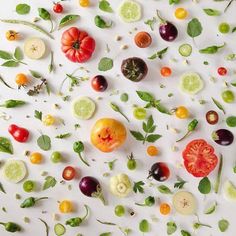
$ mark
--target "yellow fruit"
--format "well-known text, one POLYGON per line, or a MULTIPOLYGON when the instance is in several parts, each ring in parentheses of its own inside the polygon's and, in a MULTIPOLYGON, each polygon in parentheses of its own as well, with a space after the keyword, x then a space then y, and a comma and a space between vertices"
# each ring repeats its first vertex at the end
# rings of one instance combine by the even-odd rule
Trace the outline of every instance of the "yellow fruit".
POLYGON ((20 73, 16 75, 15 81, 19 88, 22 86, 23 86, 23 87, 27 85, 28 81, 28 79, 26 75, 22 73, 20 73))
POLYGON ((13 30, 8 30, 5 35, 7 40, 10 41, 14 41, 19 39, 19 33, 13 30))
POLYGON ((84 7, 88 7, 90 5, 90 1, 88 0, 79 0, 79 2, 80 6, 84 7))
POLYGON ((43 120, 43 124, 46 126, 50 126, 54 124, 55 122, 55 117, 49 114, 45 116, 44 116, 43 120))
POLYGON ((30 155, 30 160, 32 164, 40 164, 41 163, 43 158, 41 153, 35 152, 30 155))
POLYGON ((185 119, 189 117, 189 112, 187 108, 183 106, 180 106, 175 109, 175 114, 177 118, 181 119, 185 119))
POLYGON ((73 208, 73 205, 71 201, 67 200, 64 200, 60 202, 59 205, 59 209, 61 213, 68 213, 72 212, 73 208))
POLYGON ((147 147, 147 154, 150 156, 157 156, 159 152, 158 148, 152 145, 151 145, 147 147))
POLYGON ((177 8, 175 11, 175 16, 176 18, 181 20, 185 19, 188 15, 188 13, 186 9, 182 8, 177 8))
POLYGON ((160 206, 160 212, 162 215, 166 215, 170 214, 171 208, 169 204, 167 203, 161 203, 160 206))

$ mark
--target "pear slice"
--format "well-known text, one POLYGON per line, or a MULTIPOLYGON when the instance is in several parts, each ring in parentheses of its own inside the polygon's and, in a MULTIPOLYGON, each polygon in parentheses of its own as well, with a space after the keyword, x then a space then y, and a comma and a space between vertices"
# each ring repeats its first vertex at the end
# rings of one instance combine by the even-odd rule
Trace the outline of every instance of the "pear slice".
POLYGON ((25 41, 24 48, 24 52, 25 54, 28 58, 36 60, 42 58, 44 55, 46 51, 46 47, 44 41, 42 39, 35 37, 31 38, 29 38, 25 41))
POLYGON ((227 180, 224 184, 223 187, 223 189, 224 197, 227 199, 225 200, 234 201, 236 202, 236 186, 234 185, 233 184, 231 181, 227 180))

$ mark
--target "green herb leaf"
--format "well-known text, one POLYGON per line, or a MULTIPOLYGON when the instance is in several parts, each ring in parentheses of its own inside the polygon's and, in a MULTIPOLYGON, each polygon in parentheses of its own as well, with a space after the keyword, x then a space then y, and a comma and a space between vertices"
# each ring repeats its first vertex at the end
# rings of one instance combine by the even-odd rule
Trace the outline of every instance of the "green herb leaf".
POLYGON ((59 139, 63 139, 67 138, 71 136, 71 133, 64 133, 66 134, 61 134, 56 136, 55 138, 59 139))
POLYGON ((8 61, 7 61, 0 66, 11 67, 17 67, 19 64, 20 63, 12 60, 8 61))
POLYGON ((46 151, 50 150, 51 146, 51 140, 49 136, 45 135, 41 135, 37 140, 37 143, 40 148, 45 151, 46 151))
POLYGON ((35 78, 39 79, 42 78, 41 74, 38 72, 31 70, 29 70, 31 75, 35 78))
POLYGON ((106 232, 99 235, 100 236, 111 236, 113 234, 110 232, 106 232))
POLYGON ((112 26, 112 22, 108 23, 100 16, 98 15, 96 15, 94 19, 94 22, 96 26, 102 29, 109 28, 112 26))
POLYGON ((225 232, 228 228, 229 227, 229 223, 228 220, 224 219, 223 219, 219 221, 218 224, 219 229, 221 232, 225 232))
POLYGON ((69 14, 71 15, 66 15, 66 16, 62 18, 59 24, 59 29, 60 29, 69 24, 72 23, 77 20, 80 16, 79 15, 69 14))
POLYGON ((110 3, 106 0, 101 0, 99 3, 99 9, 106 12, 112 13, 113 11, 113 10, 110 5, 110 3))
POLYGON ((223 45, 219 46, 214 45, 212 46, 207 47, 203 49, 200 49, 199 52, 203 54, 214 54, 218 52, 219 50, 220 49, 224 47, 225 47, 226 44, 224 43, 223 45))
POLYGON ((236 87, 236 82, 231 82, 233 83, 229 83, 234 87, 236 87))
POLYGON ((113 61, 112 59, 107 57, 103 57, 103 59, 102 57, 98 65, 98 70, 101 71, 107 71, 113 68, 113 61))
POLYGON ((9 60, 13 59, 13 58, 12 54, 2 50, 0 50, 0 58, 4 59, 5 60, 9 60))
POLYGON ((160 112, 164 114, 171 115, 172 113, 167 109, 169 108, 164 107, 162 104, 158 103, 159 104, 155 104, 154 107, 160 112))
POLYGON ((168 50, 168 47, 165 48, 159 51, 152 55, 153 56, 148 57, 148 59, 152 60, 157 58, 162 59, 164 55, 168 50))
POLYGON ((184 236, 191 236, 191 235, 188 231, 182 230, 181 231, 181 235, 184 236))
POLYGON ((147 136, 146 141, 152 143, 153 143, 158 140, 158 139, 162 137, 162 135, 156 134, 151 134, 147 136))
POLYGON ((154 29, 154 25, 157 21, 158 20, 154 17, 151 19, 149 19, 144 22, 144 24, 148 25, 153 32, 154 29))
POLYGON ((14 53, 15 60, 16 59, 19 61, 23 59, 23 55, 21 49, 18 47, 16 47, 14 53))
POLYGON ((140 221, 139 226, 139 230, 144 233, 149 232, 150 231, 150 227, 149 222, 145 219, 144 219, 140 221))
POLYGON ((208 178, 209 177, 205 177, 199 182, 198 189, 202 194, 206 194, 210 193, 211 189, 211 184, 208 178))
POLYGON ((235 26, 232 30, 232 33, 236 32, 236 28, 235 26))
POLYGON ((45 179, 45 181, 43 185, 43 190, 45 190, 51 187, 54 187, 55 186, 57 182, 55 178, 51 176, 47 176, 45 179))
POLYGON ((167 222, 167 234, 170 235, 171 235, 176 232, 177 228, 177 226, 175 222, 171 221, 169 222, 167 222))
POLYGON ((139 131, 134 131, 130 130, 130 132, 135 139, 139 141, 143 141, 145 139, 142 133, 138 132, 139 131))
POLYGON ((1 182, 0 183, 0 191, 6 194, 5 190, 1 182))
POLYGON ((211 16, 218 16, 222 13, 219 11, 214 9, 208 8, 202 10, 208 15, 211 16))
POLYGON ((13 154, 13 147, 10 140, 9 139, 4 137, 0 137, 0 152, 8 153, 9 154, 13 154))
POLYGON ((231 117, 227 117, 226 122, 226 124, 230 127, 236 127, 236 116, 229 116, 231 117))
POLYGON ((213 211, 214 213, 217 207, 217 202, 213 202, 215 203, 212 205, 204 211, 205 212, 203 213, 208 215, 213 213, 213 211))
POLYGON ((139 182, 134 182, 133 189, 134 192, 136 193, 140 192, 138 193, 144 193, 144 188, 142 187, 146 184, 142 181, 137 181, 139 182))
POLYGON ((31 8, 28 4, 20 4, 16 5, 16 12, 21 15, 24 15, 29 13, 31 8))
POLYGON ((150 102, 154 100, 153 94, 152 96, 150 93, 143 91, 136 91, 137 95, 139 96, 141 100, 148 102, 150 102))
POLYGON ((180 0, 169 0, 169 4, 172 5, 172 4, 176 4, 180 3, 180 0))
POLYGON ((154 121, 152 116, 153 115, 149 116, 147 123, 147 134, 152 127, 153 127, 154 123, 154 121))
POLYGON ((168 188, 168 187, 164 185, 161 185, 157 187, 157 188, 160 193, 167 194, 172 194, 172 190, 171 192, 170 188, 168 188))
POLYGON ((187 28, 187 32, 190 37, 194 38, 200 35, 201 34, 203 29, 201 24, 199 20, 197 18, 193 18, 188 24, 187 28))
POLYGON ((219 102, 215 99, 212 97, 212 99, 215 105, 225 114, 226 114, 226 113, 223 107, 220 103, 221 102, 219 102))
POLYGON ((174 183, 174 188, 182 189, 187 182, 188 181, 183 180, 181 177, 177 176, 177 179, 178 181, 174 183))
POLYGON ((38 12, 40 17, 44 20, 50 20, 51 18, 51 16, 49 12, 44 8, 38 8, 38 12))
POLYGON ((42 112, 37 110, 34 111, 34 116, 35 118, 40 120, 41 122, 42 120, 42 112))

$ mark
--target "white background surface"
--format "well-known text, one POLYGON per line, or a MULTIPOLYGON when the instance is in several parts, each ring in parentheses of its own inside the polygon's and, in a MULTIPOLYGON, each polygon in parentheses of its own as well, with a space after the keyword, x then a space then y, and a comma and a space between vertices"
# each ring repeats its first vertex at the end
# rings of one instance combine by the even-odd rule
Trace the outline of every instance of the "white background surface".
MULTIPOLYGON (((236 3, 232 5, 228 12, 220 17, 209 17, 201 9, 206 8, 213 8, 223 10, 225 3, 215 3, 210 0, 201 1, 197 5, 188 0, 179 5, 186 8, 190 15, 188 20, 179 21, 174 18, 173 14, 175 7, 169 5, 167 0, 157 1, 151 0, 139 1, 143 6, 143 17, 141 21, 134 24, 125 24, 120 21, 118 15, 101 12, 98 8, 96 1, 92 1, 92 7, 83 9, 79 6, 78 1, 63 2, 66 10, 65 14, 78 14, 82 16, 74 25, 89 32, 95 38, 97 43, 96 50, 92 59, 84 65, 90 71, 89 78, 101 73, 96 69, 100 57, 107 56, 114 59, 114 69, 104 73, 109 83, 109 87, 105 93, 94 92, 89 82, 84 82, 70 94, 65 90, 65 95, 71 95, 71 99, 84 95, 89 96, 95 100, 99 96, 103 96, 102 100, 97 101, 97 111, 94 117, 88 121, 79 121, 72 116, 69 102, 63 102, 61 98, 55 95, 58 88, 66 73, 70 73, 80 65, 67 61, 60 49, 60 38, 64 29, 54 32, 55 41, 51 40, 38 32, 23 26, 0 23, 0 49, 9 51, 13 51, 16 46, 23 48, 24 41, 27 37, 38 36, 46 41, 49 53, 51 48, 55 54, 56 73, 48 74, 49 55, 38 61, 24 59, 28 66, 21 65, 16 68, 0 68, 0 73, 7 82, 15 87, 14 78, 18 72, 27 73, 29 69, 40 71, 48 80, 55 93, 49 97, 45 94, 35 97, 26 96, 26 90, 10 90, 0 84, 1 93, 0 100, 21 99, 30 102, 27 106, 17 109, 0 109, 13 117, 8 121, 0 120, 1 128, 1 136, 10 137, 7 131, 8 124, 15 123, 29 129, 31 133, 31 140, 25 144, 20 144, 12 140, 14 147, 14 157, 0 152, 1 161, 11 158, 25 160, 29 171, 28 179, 36 180, 40 187, 45 179, 41 175, 41 171, 48 171, 49 175, 55 176, 60 181, 63 168, 68 165, 73 165, 77 167, 79 175, 78 179, 71 182, 72 190, 68 191, 67 185, 57 184, 55 188, 44 191, 28 194, 23 191, 21 182, 16 185, 8 183, 1 179, 7 194, 0 193, 0 207, 7 208, 7 214, 0 210, 0 221, 15 221, 23 226, 24 231, 15 235, 34 236, 45 236, 45 229, 38 217, 46 220, 50 226, 50 235, 54 235, 52 213, 58 213, 58 200, 69 199, 73 201, 76 209, 73 214, 60 215, 60 220, 63 224, 67 218, 84 214, 83 203, 88 204, 91 208, 91 214, 88 220, 78 228, 67 228, 66 236, 74 236, 78 233, 88 236, 96 236, 101 233, 110 231, 115 235, 121 235, 120 231, 113 227, 105 226, 97 223, 96 219, 113 222, 133 229, 132 235, 142 235, 138 230, 138 222, 145 217, 151 221, 150 216, 154 215, 159 218, 159 222, 151 222, 151 231, 146 235, 161 236, 166 235, 166 222, 174 219, 179 229, 174 235, 180 235, 180 228, 192 232, 192 222, 196 221, 196 217, 183 217, 173 211, 171 215, 164 217, 159 214, 158 207, 144 208, 135 206, 133 202, 142 202, 146 196, 152 195, 171 203, 171 197, 159 194, 156 188, 145 187, 145 194, 131 194, 128 198, 118 199, 109 193, 109 178, 101 175, 109 169, 103 162, 118 158, 112 175, 124 172, 128 174, 133 181, 146 180, 149 168, 157 161, 164 161, 170 163, 172 176, 165 184, 172 188, 178 174, 187 181, 186 189, 194 193, 198 200, 198 214, 202 222, 212 225, 212 229, 202 228, 195 235, 214 236, 221 235, 217 226, 217 221, 223 218, 230 220, 229 230, 223 235, 232 236, 236 233, 235 217, 236 205, 223 199, 222 192, 218 195, 212 193, 205 197, 197 191, 197 187, 199 180, 193 177, 182 168, 176 168, 182 161, 181 152, 187 143, 194 138, 204 138, 214 146, 217 154, 222 153, 224 157, 223 180, 230 179, 236 184, 236 178, 232 171, 232 167, 236 158, 235 142, 229 147, 220 147, 211 140, 211 132, 216 129, 225 127, 224 116, 219 112, 221 121, 215 126, 207 125, 203 115, 210 109, 216 109, 210 98, 214 97, 223 103, 220 97, 221 92, 224 88, 224 81, 233 81, 235 77, 233 73, 235 62, 226 62, 223 57, 229 53, 236 52, 235 45, 235 34, 223 35, 218 34, 218 24, 225 21, 235 26, 236 3), (151 92, 167 106, 173 108, 178 105, 185 105, 189 108, 193 117, 199 119, 200 123, 198 130, 190 137, 178 145, 179 151, 173 152, 171 148, 175 142, 185 131, 189 120, 178 120, 173 116, 169 117, 154 110, 148 110, 148 115, 152 114, 158 127, 156 131, 164 136, 156 142, 161 154, 157 158, 150 158, 145 154, 146 147, 129 135, 126 144, 118 151, 108 154, 101 153, 90 144, 90 129, 97 119, 104 117, 112 117, 122 121, 128 129, 141 130, 141 122, 134 119, 132 113, 132 104, 144 105, 135 93, 135 90, 145 90, 151 92), (207 46, 227 42, 227 46, 222 52, 212 56, 200 55, 195 47, 189 61, 189 66, 183 65, 183 60, 178 53, 178 48, 183 42, 192 44, 192 40, 186 33, 187 21, 196 16, 201 22, 204 28, 202 35, 196 38, 196 44, 199 49, 207 46), (138 56, 143 58, 148 62, 149 73, 146 79, 139 83, 132 83, 121 76, 117 77, 120 72, 121 61, 130 56, 138 56), (175 23, 179 31, 179 36, 175 42, 169 43, 162 40, 158 33, 158 25, 153 32, 143 23, 144 19, 153 18, 156 9, 160 9, 164 17, 175 23), (105 207, 97 200, 83 196, 78 188, 79 178, 86 175, 92 175, 99 179, 103 187, 104 194, 110 205, 105 207), (199 72, 205 83, 205 89, 196 96, 192 97, 181 93, 177 88, 180 74, 187 71, 194 71, 199 72), (40 134, 39 130, 48 135, 52 138, 52 149, 44 153, 44 163, 40 165, 32 165, 23 154, 24 150, 40 151, 36 143, 37 138, 40 134), (135 28, 148 31, 153 36, 153 45, 147 49, 138 49, 133 42, 134 33, 128 34, 135 28), (46 127, 34 118, 34 110, 40 110, 45 114, 49 113, 65 120, 65 126, 46 127), (17 192, 24 198, 31 196, 49 196, 50 200, 39 203, 36 207, 22 210, 19 206, 21 201, 14 199, 17 192), (73 141, 82 140, 86 146, 86 157, 93 166, 89 169, 81 163, 72 149, 73 141), (114 215, 113 211, 115 204, 123 204, 131 207, 136 212, 136 216, 119 218, 114 215), (114 23, 112 29, 101 30, 95 26, 93 20, 96 13, 108 19, 112 19, 114 23), (126 169, 126 156, 132 151, 138 160, 138 169, 132 173, 126 169), (109 101, 116 101, 132 121, 129 125, 119 114, 113 112, 109 106, 109 101), (8 42, 5 38, 5 32, 10 29, 16 29, 22 36, 22 40, 17 42, 8 42), (169 51, 162 61, 158 60, 149 61, 145 58, 169 45, 169 51), (65 160, 63 164, 52 164, 49 159, 50 155, 54 150, 62 151, 65 160), (164 65, 169 65, 173 70, 173 76, 167 79, 159 77, 159 68, 164 65), (218 211, 210 216, 203 215, 203 210, 215 200, 219 203, 218 211), (111 92, 117 89, 120 93, 127 92, 130 96, 129 102, 124 106, 117 95, 110 96, 111 92), (230 72, 228 77, 219 78, 216 71, 218 66, 226 66, 230 72), (53 139, 56 135, 68 132, 74 133, 70 138, 63 140, 53 139), (179 135, 166 130, 166 125, 181 130, 179 135), (122 44, 127 44, 130 48, 125 51, 119 50, 122 44), (26 216, 30 218, 30 224, 25 224, 22 219, 26 216), (115 35, 123 36, 121 42, 115 42, 115 35), (74 123, 79 123, 82 127, 74 132, 74 123), (55 102, 61 106, 60 110, 52 109, 55 102), (207 104, 199 105, 198 99, 205 99, 207 104), (218 79, 215 84, 209 80, 213 75, 218 79), (111 50, 109 54, 105 53, 106 42, 111 50), (209 66, 202 65, 204 60, 209 61, 209 66), (174 97, 168 98, 168 93, 173 93, 174 97), (178 62, 170 62, 174 57, 178 62), (166 88, 160 88, 160 84, 164 84, 166 88), (59 67, 60 62, 64 67, 59 67), (92 162, 93 157, 96 161, 92 162)), ((42 7, 52 10, 52 1, 22 1, 31 5, 31 15, 19 16, 15 11, 15 5, 21 1, 14 0, 1 0, 0 18, 17 18, 31 21, 37 14, 37 7, 42 7)), ((235 103, 229 105, 224 104, 228 116, 236 113, 235 103)), ((117 10, 120 0, 111 0, 111 7, 117 10)), ((41 21, 38 23, 48 29, 48 22, 41 21)), ((213 182, 216 176, 215 170, 209 177, 213 182)), ((1 236, 8 235, 1 226, 0 231, 1 236)), ((53 20, 58 23, 60 16, 54 14, 53 20)), ((235 129, 230 130, 236 134, 235 129)), ((158 182, 152 182, 158 186, 158 182)), ((87 75, 82 73, 77 75, 87 75)))

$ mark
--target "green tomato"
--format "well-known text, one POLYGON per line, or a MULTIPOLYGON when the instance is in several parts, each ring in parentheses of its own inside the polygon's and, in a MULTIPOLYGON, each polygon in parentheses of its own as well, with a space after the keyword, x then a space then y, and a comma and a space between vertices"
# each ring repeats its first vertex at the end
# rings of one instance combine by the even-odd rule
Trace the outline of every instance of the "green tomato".
POLYGON ((25 192, 32 192, 34 190, 35 186, 35 182, 31 180, 28 180, 23 183, 23 188, 25 192))
POLYGON ((146 111, 147 110, 141 107, 138 107, 134 109, 133 114, 136 119, 141 120, 145 119, 147 114, 146 111))
POLYGON ((137 166, 136 160, 132 159, 129 159, 127 162, 127 168, 130 170, 135 170, 137 166))
POLYGON ((118 205, 116 206, 114 212, 115 210, 115 215, 119 217, 120 217, 124 216, 125 212, 125 207, 121 205, 118 205))
POLYGON ((224 34, 229 33, 230 29, 230 25, 228 23, 224 22, 222 23, 218 26, 218 30, 222 33, 224 34))
POLYGON ((53 163, 57 163, 61 162, 62 158, 62 156, 60 152, 56 151, 52 153, 51 156, 51 160, 53 163))
POLYGON ((234 102, 235 98, 235 97, 234 93, 230 90, 225 90, 227 91, 222 92, 221 97, 222 95, 222 99, 225 101, 223 102, 230 103, 234 102))

